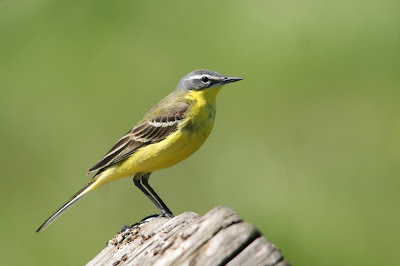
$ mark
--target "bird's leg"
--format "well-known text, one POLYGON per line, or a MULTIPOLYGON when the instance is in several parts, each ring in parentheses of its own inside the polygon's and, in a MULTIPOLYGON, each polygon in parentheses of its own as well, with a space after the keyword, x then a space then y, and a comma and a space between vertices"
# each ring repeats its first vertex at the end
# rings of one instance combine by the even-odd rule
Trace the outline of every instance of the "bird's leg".
POLYGON ((161 212, 162 216, 167 217, 173 217, 172 213, 164 203, 154 191, 148 184, 148 180, 151 173, 139 173, 134 176, 133 181, 136 186, 146 195, 161 212), (152 195, 143 187, 142 183, 148 188, 153 195, 152 195))
POLYGON ((141 174, 136 174, 133 179, 134 184, 148 197, 159 210, 163 213, 164 209, 163 208, 157 200, 142 186, 141 182, 142 176, 143 178, 143 173, 139 173, 141 174))
POLYGON ((159 208, 162 213, 163 216, 168 217, 174 217, 174 216, 167 206, 152 188, 149 184, 148 181, 151 173, 147 173, 143 175, 142 180, 143 185, 145 186, 156 199, 162 207, 162 209, 159 208))

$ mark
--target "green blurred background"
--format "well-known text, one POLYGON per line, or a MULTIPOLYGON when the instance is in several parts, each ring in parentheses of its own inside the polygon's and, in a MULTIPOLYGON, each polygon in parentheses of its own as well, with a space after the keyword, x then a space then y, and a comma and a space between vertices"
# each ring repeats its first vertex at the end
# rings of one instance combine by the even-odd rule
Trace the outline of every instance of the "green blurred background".
POLYGON ((189 210, 203 215, 217 205, 232 206, 247 221, 257 226, 268 239, 280 247, 285 257, 295 265, 394 265, 400 263, 397 253, 400 234, 399 192, 400 154, 400 1, 340 1, 168 1, 100 1, 0 0, 0 74, 1 170, 0 187, 1 224, 0 265, 77 265, 86 263, 95 256, 124 224, 131 224, 157 211, 150 201, 134 186, 130 178, 112 183, 97 190, 83 200, 40 235, 34 232, 45 219, 89 180, 85 172, 156 103, 174 89, 179 79, 194 69, 207 68, 229 75, 242 76, 245 80, 223 88, 218 97, 218 112, 214 129, 206 143, 198 152, 182 163, 152 175, 151 183, 176 215, 189 210))

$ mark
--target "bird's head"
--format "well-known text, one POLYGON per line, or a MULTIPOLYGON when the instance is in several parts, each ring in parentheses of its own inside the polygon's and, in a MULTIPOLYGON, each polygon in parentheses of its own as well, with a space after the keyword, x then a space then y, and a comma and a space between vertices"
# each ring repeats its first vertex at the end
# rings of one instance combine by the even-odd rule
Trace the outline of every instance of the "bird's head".
POLYGON ((236 77, 229 77, 210 70, 200 69, 201 70, 196 70, 183 77, 178 84, 177 89, 185 91, 203 91, 214 90, 218 91, 223 85, 234 82, 242 80, 244 78, 236 77))

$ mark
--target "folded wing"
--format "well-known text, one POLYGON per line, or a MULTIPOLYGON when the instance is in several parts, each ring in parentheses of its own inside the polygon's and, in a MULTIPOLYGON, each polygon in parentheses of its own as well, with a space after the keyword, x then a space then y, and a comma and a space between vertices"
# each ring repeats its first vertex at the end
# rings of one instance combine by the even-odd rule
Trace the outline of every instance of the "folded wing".
POLYGON ((178 129, 179 122, 184 119, 186 110, 188 109, 188 104, 184 103, 180 103, 179 105, 169 109, 168 111, 153 118, 146 119, 142 120, 139 124, 125 134, 103 158, 95 165, 89 169, 88 173, 104 169, 127 158, 143 146, 150 145, 161 141, 168 137, 172 133, 178 129))

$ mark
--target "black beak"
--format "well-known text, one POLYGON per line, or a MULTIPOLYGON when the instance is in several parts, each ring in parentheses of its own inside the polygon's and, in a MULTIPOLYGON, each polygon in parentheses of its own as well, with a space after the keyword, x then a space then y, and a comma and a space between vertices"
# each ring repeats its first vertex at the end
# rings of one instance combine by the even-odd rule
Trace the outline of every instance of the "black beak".
POLYGON ((238 77, 228 77, 223 80, 223 84, 226 84, 242 80, 244 78, 238 77))

